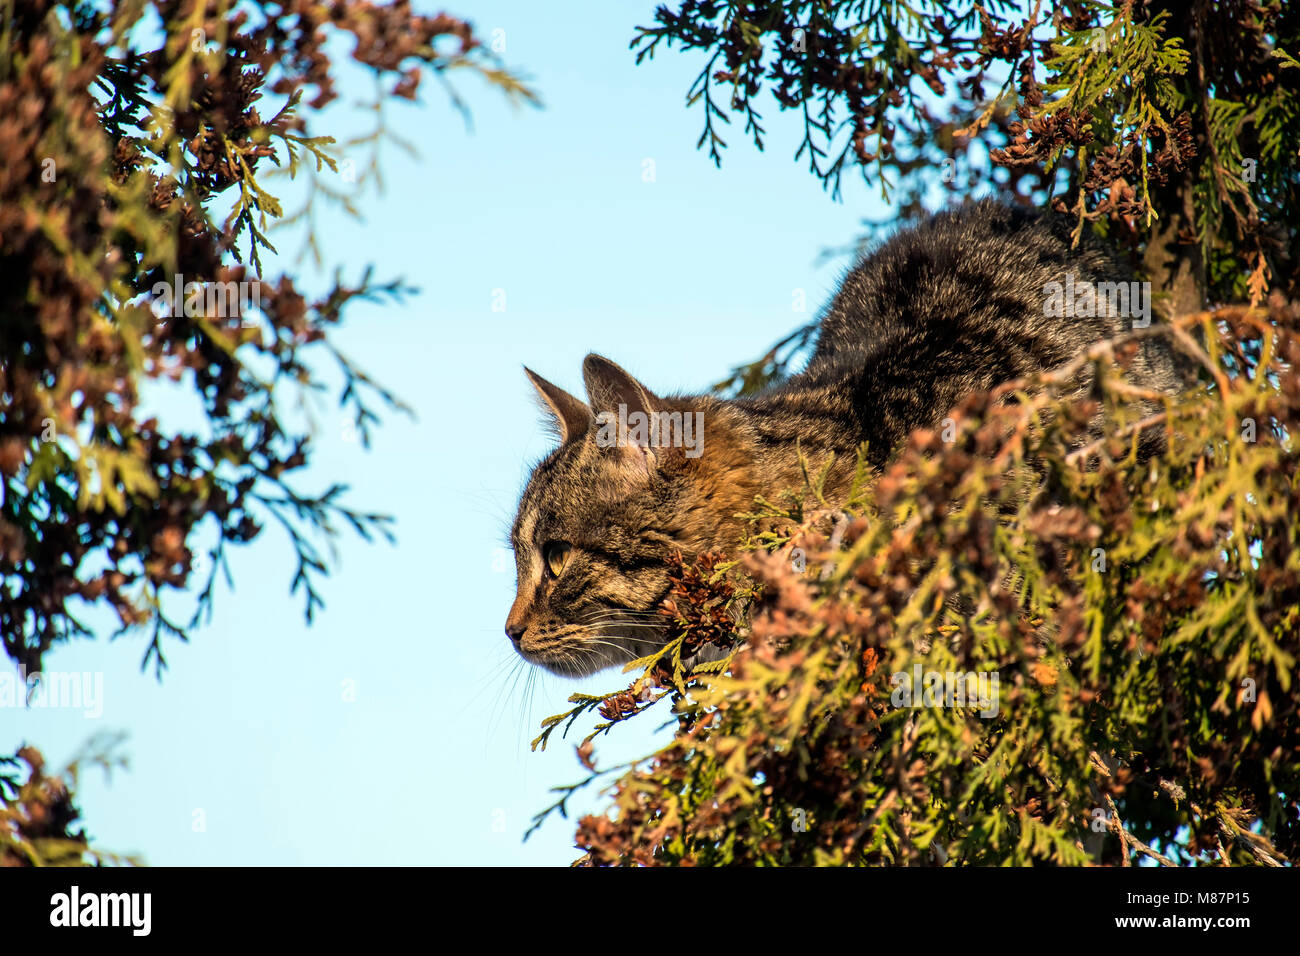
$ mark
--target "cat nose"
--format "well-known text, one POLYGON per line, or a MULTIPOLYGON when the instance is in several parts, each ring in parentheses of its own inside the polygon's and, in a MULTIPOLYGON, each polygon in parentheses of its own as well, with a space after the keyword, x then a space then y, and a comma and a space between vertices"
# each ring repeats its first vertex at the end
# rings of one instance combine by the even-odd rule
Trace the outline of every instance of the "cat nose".
POLYGON ((517 596, 508 614, 505 626, 505 631, 515 645, 518 645, 527 628, 530 608, 528 602, 517 596))

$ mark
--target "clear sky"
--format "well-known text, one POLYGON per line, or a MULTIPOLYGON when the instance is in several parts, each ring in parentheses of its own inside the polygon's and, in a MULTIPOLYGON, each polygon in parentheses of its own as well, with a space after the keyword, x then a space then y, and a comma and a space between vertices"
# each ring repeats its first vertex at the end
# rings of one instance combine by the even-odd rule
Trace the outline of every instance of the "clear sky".
MULTIPOLYGON (((514 592, 513 564, 500 553, 527 469, 549 448, 522 364, 581 395, 580 363, 588 351, 604 353, 660 392, 702 390, 809 318, 794 309, 801 289, 812 313, 828 298, 846 261, 818 264, 819 252, 854 240, 863 218, 888 218, 877 192, 846 176, 844 202, 834 203, 794 154, 797 123, 768 109, 768 152, 757 153, 734 128, 721 171, 695 145, 703 117, 683 100, 701 60, 668 49, 638 68, 627 46, 637 24, 650 22, 654 3, 476 2, 448 8, 472 19, 483 37, 501 28, 507 62, 531 76, 545 108, 516 110, 467 74, 459 87, 474 115, 469 131, 433 81, 422 85, 422 106, 393 106, 389 123, 420 151, 415 159, 389 148, 384 165, 386 192, 361 194, 362 223, 322 207, 318 227, 324 255, 352 280, 371 262, 379 278, 401 275, 421 291, 400 306, 355 304, 337 341, 349 356, 416 409, 417 420, 388 415, 369 452, 346 440, 333 402, 319 407, 317 452, 299 487, 318 492, 335 479, 352 484, 351 503, 396 517, 397 546, 342 536, 324 610, 308 628, 299 598, 288 596, 294 557, 282 535, 271 525, 252 546, 230 551, 236 590, 221 590, 213 619, 188 645, 169 644, 170 669, 160 684, 139 669, 143 636, 78 643, 48 655, 47 669, 103 672, 104 714, 94 719, 66 710, 3 711, 0 751, 27 740, 61 764, 93 733, 123 729, 130 770, 84 777, 79 796, 89 831, 103 848, 141 854, 151 864, 566 864, 575 858, 572 825, 556 819, 522 844, 531 816, 552 801, 547 788, 583 777, 570 740, 530 754, 541 717, 565 710, 569 693, 613 691, 627 682, 616 672, 571 681, 518 668, 502 627, 514 592)), ((371 93, 369 81, 352 75, 316 133, 364 128, 368 120, 349 105, 371 93)), ((651 751, 655 743, 643 718, 596 746, 602 764, 651 751)), ((282 258, 267 270, 291 269, 299 235, 280 233, 282 258)))

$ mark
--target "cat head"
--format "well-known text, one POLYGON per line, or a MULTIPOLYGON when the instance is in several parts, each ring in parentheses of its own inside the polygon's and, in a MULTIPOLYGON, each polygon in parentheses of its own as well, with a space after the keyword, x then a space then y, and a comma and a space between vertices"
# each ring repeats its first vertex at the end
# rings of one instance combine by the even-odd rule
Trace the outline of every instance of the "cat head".
POLYGON ((670 587, 666 560, 676 552, 688 558, 717 544, 732 518, 733 488, 717 496, 717 468, 727 456, 714 453, 715 434, 709 432, 709 455, 704 452, 705 427, 726 413, 722 402, 707 398, 660 398, 613 362, 594 354, 584 359, 585 402, 525 368, 559 439, 559 445, 535 467, 527 483, 511 533, 517 572, 517 592, 505 628, 516 650, 529 661, 560 675, 581 676, 644 656, 665 642, 668 619, 658 610, 670 587))

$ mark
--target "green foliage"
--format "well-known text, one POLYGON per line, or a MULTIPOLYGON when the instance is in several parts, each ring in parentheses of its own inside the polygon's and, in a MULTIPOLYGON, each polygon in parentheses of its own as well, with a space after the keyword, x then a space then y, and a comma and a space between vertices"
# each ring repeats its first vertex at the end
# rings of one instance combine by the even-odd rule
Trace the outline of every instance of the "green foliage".
MULTIPOLYGON (((336 348, 334 333, 352 302, 398 300, 410 290, 399 280, 375 281, 369 268, 349 283, 335 270, 332 288, 314 301, 300 292, 293 276, 263 273, 275 226, 304 226, 307 250, 323 265, 313 214, 317 197, 335 201, 354 214, 360 189, 379 183, 379 145, 396 141, 382 119, 385 102, 415 99, 422 76, 434 77, 464 112, 450 76, 476 74, 513 102, 536 103, 536 96, 481 43, 468 22, 449 15, 417 16, 406 3, 303 4, 286 0, 0 0, 0 459, 0 634, 7 655, 28 674, 39 672, 44 653, 71 638, 95 636, 78 615, 87 607, 108 606, 121 624, 116 634, 143 631, 148 639, 141 664, 162 677, 167 637, 184 639, 212 613, 219 573, 232 587, 226 548, 254 541, 268 522, 281 528, 297 554, 290 590, 301 597, 308 622, 323 603, 319 579, 330 571, 325 549, 342 530, 391 539, 390 518, 348 504, 343 484, 307 491, 295 474, 312 460, 311 423, 294 414, 333 377, 341 380, 336 406, 366 447, 381 408, 408 409, 336 348), (374 132, 343 144, 312 126, 335 95, 333 41, 339 39, 376 85, 374 132), (203 421, 185 432, 143 411, 144 390, 196 405, 203 421), (311 179, 305 206, 287 214, 269 181, 273 174, 311 179), (198 600, 189 622, 172 620, 175 594, 194 589, 198 600), (355 177, 345 176, 346 150, 370 147, 370 160, 355 177)), ((110 859, 70 829, 78 816, 70 795, 76 771, 47 776, 38 751, 29 747, 0 765, 0 864, 71 864, 110 859)))
POLYGON ((48 772, 43 757, 34 748, 24 747, 11 757, 0 757, 0 866, 45 866, 142 865, 139 857, 119 855, 92 847, 84 830, 74 829, 80 818, 80 812, 74 802, 74 792, 84 768, 99 768, 109 778, 114 769, 126 769, 128 765, 120 750, 124 734, 109 733, 92 737, 66 767, 55 773, 48 772))
POLYGON ((1293 65, 1300 46, 1300 17, 1282 0, 1195 5, 1167 2, 904 3, 887 0, 816 2, 686 0, 657 7, 653 25, 640 27, 633 42, 639 62, 672 45, 706 56, 687 101, 705 112, 701 144, 719 165, 725 144, 719 128, 738 114, 756 147, 765 146, 761 96, 802 117, 803 136, 796 153, 835 196, 853 165, 888 198, 899 219, 924 215, 923 199, 938 188, 957 198, 976 192, 1003 194, 1064 211, 1144 256, 1156 288, 1172 291, 1174 265, 1152 261, 1171 243, 1175 259, 1190 260, 1197 244, 1203 263, 1191 278, 1202 302, 1254 300, 1275 285, 1292 297, 1300 287, 1300 261, 1294 251, 1294 224, 1300 221, 1300 190, 1294 144, 1300 140, 1300 81, 1293 65))
MULTIPOLYGON (((944 158, 1024 201, 1057 207, 1142 257, 1157 288, 1170 291, 1188 261, 1196 302, 1252 301, 1159 327, 1205 370, 1206 387, 1142 422, 1111 362, 1122 346, 1093 350, 1112 429, 1101 442, 1084 434, 1091 407, 1069 407, 1049 388, 1010 406, 976 395, 957 414, 952 440, 920 432, 881 475, 865 473, 848 502, 824 501, 817 475, 755 503, 764 525, 737 562, 709 556, 675 570, 675 641, 640 663, 633 684, 547 720, 538 747, 595 709, 604 720, 578 750, 589 775, 557 800, 612 775, 612 815, 583 818, 578 835, 588 863, 878 863, 1287 862, 1300 852, 1296 663, 1300 625, 1297 338, 1300 103, 1300 17, 1279 1, 1186 4, 807 2, 686 0, 637 35, 638 61, 673 43, 708 57, 688 96, 705 113, 701 143, 719 163, 730 114, 762 149, 761 93, 803 117, 797 156, 834 192, 854 163, 887 192, 902 216, 915 215, 944 158), (897 707, 891 675, 920 671, 998 675, 998 707, 897 707), (595 769, 595 739, 668 706, 679 731, 663 751, 621 767, 595 769), (1142 427, 1163 428, 1170 448, 1151 463, 1135 454, 1142 427)), ((369 4, 0 1, 0 263, 9 279, 0 290, 0 626, 7 654, 33 672, 50 646, 90 632, 73 614, 78 603, 111 605, 125 630, 151 632, 143 663, 164 669, 163 638, 184 636, 210 612, 226 551, 277 523, 298 555, 291 586, 312 616, 327 563, 317 543, 345 526, 367 537, 389 533, 385 517, 346 506, 341 485, 310 494, 291 482, 312 449, 283 413, 285 391, 319 392, 321 358, 344 379, 338 403, 366 442, 380 406, 403 408, 330 340, 350 301, 402 296, 402 282, 342 281, 315 302, 261 269, 276 223, 305 226, 306 250, 323 265, 312 218, 317 197, 355 211, 354 195, 339 186, 341 147, 372 148, 360 179, 379 182, 379 146, 394 142, 383 108, 431 76, 462 106, 449 78, 469 70, 517 102, 536 97, 489 54, 464 20, 369 4), (327 40, 344 32, 377 86, 374 132, 344 145, 310 125, 335 94, 327 40), (259 282, 259 311, 177 307, 157 316, 158 288, 178 274, 195 283, 259 282), (200 401, 206 425, 197 435, 170 432, 138 407, 144 383, 177 383, 200 401), (310 177, 307 204, 287 213, 270 184, 272 174, 310 177), (166 595, 204 580, 189 624, 169 620, 166 595), (214 541, 200 576, 195 547, 205 525, 214 541)), ((47 775, 36 751, 0 760, 0 854, 5 862, 81 864, 97 857, 75 825, 71 774, 47 775)), ((719 386, 743 394, 784 373, 812 337, 809 325, 719 386)))
POLYGON ((332 335, 351 302, 400 300, 409 290, 400 280, 375 281, 369 268, 353 283, 335 273, 333 287, 316 301, 303 296, 289 274, 273 278, 262 271, 275 225, 305 225, 307 248, 321 265, 312 209, 319 195, 354 211, 359 190, 378 178, 378 144, 394 140, 382 118, 385 100, 414 98, 422 75, 435 76, 463 109, 447 76, 473 71, 513 101, 536 102, 533 92, 500 65, 465 21, 446 15, 418 16, 404 4, 345 3, 311 6, 273 0, 170 3, 132 0, 105 3, 37 1, 0 4, 0 154, 0 263, 4 264, 0 333, 0 629, 8 657, 35 673, 46 650, 75 636, 92 636, 74 609, 103 603, 114 609, 122 633, 142 629, 151 635, 141 662, 162 674, 167 636, 183 638, 211 614, 219 572, 230 582, 226 548, 255 540, 267 522, 280 526, 297 552, 291 591, 301 596, 308 621, 324 602, 318 584, 329 568, 321 547, 346 527, 366 538, 391 537, 388 517, 348 505, 342 484, 310 492, 293 479, 312 459, 311 424, 289 414, 326 387, 326 371, 342 380, 337 406, 367 447, 381 408, 409 410, 337 349, 332 335), (352 61, 375 78, 377 128, 345 146, 308 126, 334 97, 334 65, 323 44, 338 34, 352 37, 352 61), (204 423, 182 433, 142 411, 139 397, 147 385, 197 402, 204 423), (264 180, 275 173, 311 178, 305 207, 289 214, 264 180), (188 623, 171 619, 169 594, 197 586, 199 600, 188 623), (343 177, 343 147, 372 147, 360 176, 343 177))
MULTIPOLYGON (((1157 13, 1147 23, 1134 21, 1131 7, 1124 7, 1115 20, 1100 26, 1079 30, 1064 30, 1060 40, 1050 47, 1052 55, 1043 65, 1053 79, 1043 85, 1041 107, 1031 114, 1034 119, 1075 123, 1084 137, 1053 142, 1043 158, 1049 169, 1057 164, 1070 146, 1077 146, 1078 165, 1086 171, 1090 154, 1109 149, 1114 157, 1130 143, 1136 155, 1131 165, 1142 181, 1135 200, 1145 212, 1147 226, 1154 217, 1149 185, 1152 172, 1150 140, 1176 138, 1177 111, 1183 105, 1174 80, 1186 72, 1189 57, 1179 36, 1167 37, 1168 11, 1157 13), (1127 80, 1120 85, 1114 81, 1120 76, 1127 80)), ((1088 211, 1088 190, 1079 183, 1077 206, 1081 221, 1088 211)), ((1172 155, 1165 165, 1178 160, 1172 155)))
MULTIPOLYGON (((968 398, 941 434, 918 430, 879 474, 861 473, 848 501, 826 501, 817 475, 806 474, 804 489, 773 489, 756 501, 755 530, 736 563, 714 556, 675 575, 674 607, 724 607, 734 626, 725 659, 682 671, 680 648, 697 644, 703 617, 675 615, 677 640, 624 690, 574 703, 610 718, 578 746, 587 775, 535 821, 565 810, 575 790, 605 780, 608 808, 579 821, 580 865, 873 864, 1290 864, 1300 852, 1300 536, 1295 519, 1300 501, 1300 262, 1297 258, 1300 18, 1282 2, 953 4, 720 2, 689 0, 659 7, 633 43, 642 59, 673 43, 708 57, 687 98, 706 112, 701 144, 721 163, 719 124, 738 112, 759 149, 765 136, 755 102, 763 91, 804 120, 798 153, 834 195, 854 162, 905 218, 923 215, 922 197, 939 185, 958 198, 973 188, 1058 211, 1131 251, 1172 320, 1097 346, 1070 366, 968 398), (1174 399, 1132 387, 1121 375, 1133 338, 1165 334, 1201 373, 1202 386, 1174 399), (598 770, 593 742, 624 720, 662 712, 665 697, 678 726, 672 743, 639 761, 598 770), (1098 377, 1094 395, 1071 403, 1060 388, 1087 363, 1098 377), (1167 448, 1151 458, 1138 451, 1155 428, 1167 448), (1107 414, 1104 438, 1087 431, 1100 404, 1107 414)), ((720 382, 717 390, 745 396, 782 377, 812 342, 813 322, 720 382)))

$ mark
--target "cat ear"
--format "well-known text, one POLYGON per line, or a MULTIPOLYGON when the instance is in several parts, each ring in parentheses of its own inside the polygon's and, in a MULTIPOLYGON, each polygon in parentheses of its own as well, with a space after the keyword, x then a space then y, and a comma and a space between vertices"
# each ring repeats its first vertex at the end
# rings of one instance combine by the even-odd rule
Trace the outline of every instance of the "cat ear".
POLYGON ((592 418, 591 410, 582 401, 525 367, 524 371, 535 388, 544 404, 555 420, 556 429, 562 444, 586 433, 592 418))
POLYGON ((639 474, 648 475, 656 466, 659 450, 652 444, 650 422, 654 421, 662 403, 658 397, 615 363, 593 353, 584 359, 583 372, 589 400, 598 425, 597 442, 601 446, 616 445, 623 449, 639 474))
POLYGON ((591 408, 596 412, 607 411, 617 413, 620 404, 626 406, 628 412, 640 411, 648 415, 653 414, 660 403, 656 396, 618 365, 592 352, 584 360, 583 373, 591 408))

